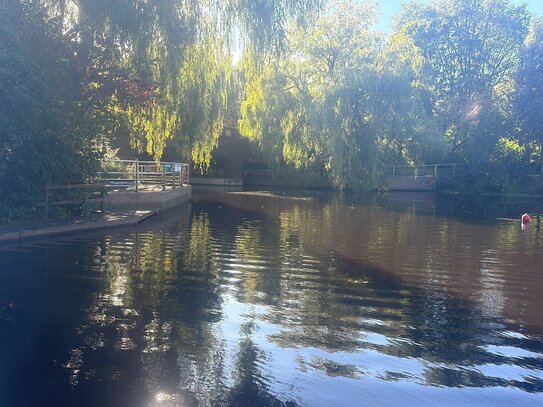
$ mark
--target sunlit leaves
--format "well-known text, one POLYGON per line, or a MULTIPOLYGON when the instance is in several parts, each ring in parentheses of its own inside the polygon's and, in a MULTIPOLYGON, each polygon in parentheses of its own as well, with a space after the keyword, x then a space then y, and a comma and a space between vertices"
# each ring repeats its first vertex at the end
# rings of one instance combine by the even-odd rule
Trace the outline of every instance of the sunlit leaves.
MULTIPOLYGON (((405 31, 420 49, 425 61, 423 80, 432 91, 433 106, 436 116, 440 119, 443 132, 455 129, 455 133, 450 135, 453 151, 458 158, 467 158, 481 147, 475 142, 482 122, 489 122, 491 116, 495 118, 501 114, 504 118, 510 113, 509 102, 514 77, 519 65, 520 48, 526 34, 527 23, 529 16, 525 8, 515 6, 508 0, 436 0, 426 5, 407 8, 398 20, 400 24, 398 30, 405 31)), ((500 134, 487 127, 484 131, 496 141, 500 134)))
POLYGON ((529 33, 525 41, 521 56, 521 66, 517 75, 516 82, 518 87, 516 93, 514 105, 523 139, 530 145, 532 142, 536 142, 538 146, 534 146, 539 154, 540 171, 543 175, 543 115, 540 113, 543 105, 543 20, 539 18, 534 18, 531 23, 529 33))
POLYGON ((396 34, 386 43, 384 36, 369 29, 375 20, 375 9, 372 5, 336 0, 312 27, 291 26, 287 34, 288 46, 281 58, 274 63, 259 69, 251 65, 245 67, 248 73, 245 98, 242 103, 240 129, 242 134, 259 142, 261 148, 277 162, 283 161, 296 168, 309 167, 324 167, 338 186, 360 189, 375 186, 382 174, 384 165, 389 161, 420 160, 435 144, 435 128, 428 110, 424 105, 428 90, 418 81, 423 59, 412 39, 403 32, 396 34))
POLYGON ((153 103, 138 103, 138 98, 125 99, 122 87, 116 90, 116 99, 130 126, 132 143, 155 158, 160 159, 166 140, 174 139, 185 159, 191 158, 199 166, 204 168, 209 165, 211 152, 216 145, 223 124, 227 97, 230 60, 224 56, 228 53, 227 47, 240 46, 229 40, 236 36, 244 38, 244 45, 259 54, 267 50, 279 51, 284 40, 284 33, 288 18, 299 17, 301 21, 321 4, 320 0, 249 1, 231 0, 227 1, 213 0, 150 0, 144 1, 122 0, 114 2, 73 0, 40 0, 53 22, 61 21, 64 27, 71 27, 73 39, 81 43, 84 51, 79 57, 88 59, 82 62, 94 65, 94 59, 105 61, 104 70, 123 69, 127 80, 153 89, 153 103))
POLYGON ((180 124, 178 131, 177 141, 180 151, 192 151, 192 159, 195 164, 204 168, 209 166, 211 159, 211 153, 216 146, 224 125, 228 99, 228 89, 230 78, 230 70, 229 59, 220 41, 207 40, 199 42, 188 49, 180 73, 179 82, 180 86, 178 95, 180 124))

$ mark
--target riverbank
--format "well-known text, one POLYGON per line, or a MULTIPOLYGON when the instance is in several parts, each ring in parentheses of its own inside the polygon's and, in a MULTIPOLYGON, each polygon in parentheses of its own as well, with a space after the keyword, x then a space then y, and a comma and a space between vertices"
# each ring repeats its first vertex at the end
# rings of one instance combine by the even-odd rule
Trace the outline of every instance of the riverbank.
POLYGON ((103 229, 131 226, 137 225, 154 216, 159 212, 156 210, 135 210, 131 211, 125 211, 107 212, 103 214, 96 214, 82 218, 51 221, 46 221, 12 225, 0 226, 0 243, 27 240, 55 235, 77 233, 103 229))
POLYGON ((188 185, 180 188, 170 188, 163 190, 157 187, 147 186, 137 191, 131 189, 109 192, 104 199, 105 212, 98 213, 75 219, 65 219, 50 221, 32 221, 9 225, 0 225, 0 243, 5 242, 19 241, 55 235, 84 232, 94 230, 137 225, 160 212, 168 210, 183 204, 191 200, 192 188, 188 185))

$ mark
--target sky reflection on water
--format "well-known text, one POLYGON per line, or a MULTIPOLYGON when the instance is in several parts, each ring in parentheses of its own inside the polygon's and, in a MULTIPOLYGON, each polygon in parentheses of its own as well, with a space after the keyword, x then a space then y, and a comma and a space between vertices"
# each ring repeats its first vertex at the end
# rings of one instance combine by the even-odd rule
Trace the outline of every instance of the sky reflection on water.
POLYGON ((541 264, 543 260, 539 237, 535 228, 522 233, 515 222, 472 223, 436 214, 435 201, 421 211, 411 204, 399 208, 392 202, 367 203, 351 197, 315 194, 296 199, 282 194, 243 194, 205 195, 188 207, 132 229, 31 244, 20 249, 0 250, 0 405, 11 406, 308 406, 508 404, 537 405, 543 403, 543 337, 541 264))

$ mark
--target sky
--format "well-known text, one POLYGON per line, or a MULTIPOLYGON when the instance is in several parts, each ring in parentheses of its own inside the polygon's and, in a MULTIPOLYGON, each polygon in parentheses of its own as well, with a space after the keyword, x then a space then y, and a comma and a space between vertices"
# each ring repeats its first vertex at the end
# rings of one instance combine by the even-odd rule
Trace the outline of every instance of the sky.
MULTIPOLYGON (((378 0, 379 5, 381 14, 381 20, 378 25, 378 29, 385 31, 390 31, 391 17, 396 14, 399 10, 402 4, 410 2, 407 0, 378 0)), ((541 16, 543 16, 543 0, 512 0, 512 3, 519 5, 524 3, 528 5, 528 9, 532 12, 541 16)), ((424 2, 430 1, 428 0, 418 0, 424 2)))

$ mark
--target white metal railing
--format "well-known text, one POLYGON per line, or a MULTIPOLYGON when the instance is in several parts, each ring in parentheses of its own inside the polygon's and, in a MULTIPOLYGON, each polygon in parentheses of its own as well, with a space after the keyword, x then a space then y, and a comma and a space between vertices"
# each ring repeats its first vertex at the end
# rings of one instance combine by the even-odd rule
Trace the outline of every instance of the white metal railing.
POLYGON ((118 160, 108 159, 102 161, 102 167, 101 178, 103 183, 108 187, 123 187, 128 188, 133 187, 138 192, 141 185, 160 186, 164 190, 168 187, 176 188, 189 184, 189 165, 181 163, 131 160, 118 160))
POLYGON ((463 164, 455 163, 443 164, 421 165, 410 166, 406 165, 392 166, 388 172, 388 176, 407 176, 422 177, 431 176, 445 178, 453 178, 457 176, 460 169, 462 169, 463 164))

